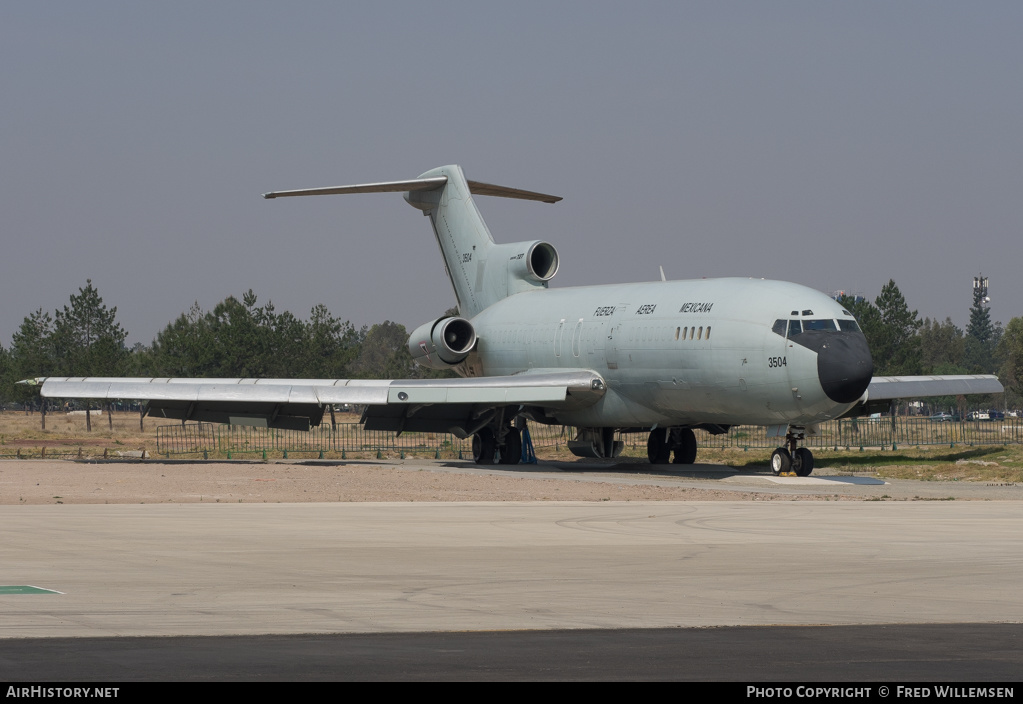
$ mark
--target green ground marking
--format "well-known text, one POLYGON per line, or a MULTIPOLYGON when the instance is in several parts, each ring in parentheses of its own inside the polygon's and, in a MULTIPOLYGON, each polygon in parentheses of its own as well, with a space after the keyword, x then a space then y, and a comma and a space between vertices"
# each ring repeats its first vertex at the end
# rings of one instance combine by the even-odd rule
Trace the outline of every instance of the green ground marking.
POLYGON ((0 595, 19 594, 62 594, 59 591, 41 588, 29 585, 0 585, 0 595))

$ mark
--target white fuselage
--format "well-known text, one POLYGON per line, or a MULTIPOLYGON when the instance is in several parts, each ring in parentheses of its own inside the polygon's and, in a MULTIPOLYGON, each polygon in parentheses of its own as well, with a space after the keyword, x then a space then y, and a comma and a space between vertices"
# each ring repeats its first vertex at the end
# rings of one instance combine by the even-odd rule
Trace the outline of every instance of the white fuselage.
POLYGON ((558 420, 569 425, 631 427, 700 424, 808 425, 837 417, 854 405, 831 400, 818 379, 817 353, 772 330, 777 321, 820 319, 851 322, 852 316, 835 301, 820 292, 796 284, 756 279, 727 278, 717 279, 626 284, 530 291, 510 296, 484 310, 472 320, 479 337, 475 373, 486 376, 515 374, 536 369, 588 369, 602 375, 609 389, 599 403, 584 409, 554 413, 558 420))

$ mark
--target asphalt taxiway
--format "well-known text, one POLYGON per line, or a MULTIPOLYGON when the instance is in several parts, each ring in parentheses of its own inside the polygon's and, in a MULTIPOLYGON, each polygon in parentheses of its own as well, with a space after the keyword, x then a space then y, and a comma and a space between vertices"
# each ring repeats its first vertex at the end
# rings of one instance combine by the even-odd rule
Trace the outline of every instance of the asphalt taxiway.
MULTIPOLYGON (((878 628, 992 629, 1009 640, 993 644, 1013 668, 1021 664, 1018 623, 1023 622, 1023 501, 758 501, 689 502, 537 502, 65 505, 3 506, 0 557, 4 585, 31 585, 49 592, 0 594, 0 675, 11 680, 25 674, 6 653, 88 639, 156 637, 267 638, 269 634, 356 638, 372 634, 519 633, 576 631, 600 642, 602 633, 733 627, 840 626, 878 628)), ((182 663, 174 678, 190 676, 183 650, 172 661, 182 663)), ((763 657, 790 661, 786 652, 768 651, 763 657)), ((955 653, 956 639, 948 638, 948 653, 955 653)))

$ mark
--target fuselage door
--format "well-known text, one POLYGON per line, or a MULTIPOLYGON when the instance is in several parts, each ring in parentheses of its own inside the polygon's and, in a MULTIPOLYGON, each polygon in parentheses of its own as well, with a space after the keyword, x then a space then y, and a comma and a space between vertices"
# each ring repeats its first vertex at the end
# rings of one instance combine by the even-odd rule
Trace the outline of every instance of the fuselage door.
POLYGON ((564 331, 566 321, 565 319, 561 319, 557 327, 555 334, 554 347, 555 357, 560 358, 561 356, 564 331))
POLYGON ((605 342, 605 356, 608 370, 618 370, 618 351, 620 346, 624 341, 622 326, 625 320, 625 315, 627 308, 627 304, 623 304, 615 307, 610 321, 607 328, 608 331, 605 342))
POLYGON ((801 321, 796 317, 776 321, 773 332, 767 335, 773 344, 765 345, 766 359, 768 378, 785 387, 782 393, 786 395, 791 393, 798 407, 798 393, 791 391, 792 387, 790 371, 790 364, 795 361, 790 353, 792 344, 790 338, 802 332, 801 321), (775 334, 782 330, 781 334, 775 334))

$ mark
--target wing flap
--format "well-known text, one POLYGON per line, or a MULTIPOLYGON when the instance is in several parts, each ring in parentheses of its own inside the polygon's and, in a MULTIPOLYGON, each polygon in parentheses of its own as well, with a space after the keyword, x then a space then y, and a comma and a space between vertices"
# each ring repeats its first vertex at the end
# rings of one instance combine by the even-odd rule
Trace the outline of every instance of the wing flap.
POLYGON ((49 398, 126 399, 134 400, 195 402, 200 401, 267 403, 340 404, 344 403, 362 405, 387 402, 387 389, 390 382, 383 380, 250 379, 118 378, 64 378, 50 377, 33 380, 42 384, 40 395, 49 398))

